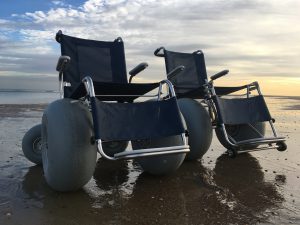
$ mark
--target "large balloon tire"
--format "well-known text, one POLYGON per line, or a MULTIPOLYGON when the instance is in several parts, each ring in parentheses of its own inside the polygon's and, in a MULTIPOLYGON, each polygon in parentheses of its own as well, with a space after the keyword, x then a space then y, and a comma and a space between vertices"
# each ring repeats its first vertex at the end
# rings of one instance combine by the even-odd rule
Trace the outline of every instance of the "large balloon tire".
MULTIPOLYGON (((251 124, 251 126, 247 124, 233 125, 225 125, 225 126, 227 133, 237 141, 250 140, 248 139, 260 138, 261 136, 250 127, 252 126, 256 129, 257 129, 264 137, 266 128, 266 124, 262 122, 256 122, 258 123, 251 124)), ((218 127, 215 130, 216 135, 218 139, 223 146, 228 149, 232 149, 232 146, 229 145, 225 139, 221 129, 222 128, 218 127)), ((260 145, 256 144, 252 144, 252 145, 243 146, 243 150, 252 150, 258 147, 260 145)))
POLYGON ((32 128, 27 131, 22 140, 22 150, 25 157, 30 161, 38 165, 41 165, 42 163, 42 153, 41 130, 41 124, 39 124, 32 127, 32 128))
POLYGON ((50 104, 46 109, 42 118, 42 154, 44 175, 49 186, 54 190, 64 192, 77 190, 84 186, 92 177, 96 164, 97 152, 96 145, 92 143, 93 129, 92 118, 87 106, 82 103, 82 102, 70 99, 60 99, 50 104))
POLYGON ((188 134, 188 143, 190 147, 190 152, 187 154, 186 159, 191 161, 194 160, 201 159, 208 150, 211 144, 212 140, 212 129, 211 120, 209 115, 207 111, 202 104, 197 101, 193 99, 187 98, 183 98, 178 100, 178 104, 185 121, 188 134))
POLYGON ((107 155, 113 158, 114 154, 122 152, 126 149, 129 143, 129 141, 109 141, 107 142, 102 142, 102 148, 106 155, 107 155))
MULTIPOLYGON (((177 170, 183 162, 187 153, 180 153, 176 154, 161 156, 154 156, 135 159, 141 167, 142 167, 143 171, 153 175, 165 175, 170 174, 177 170)), ((183 145, 183 141, 181 135, 172 136, 156 139, 143 140, 131 141, 133 150, 138 149, 165 147, 176 146, 183 145)))

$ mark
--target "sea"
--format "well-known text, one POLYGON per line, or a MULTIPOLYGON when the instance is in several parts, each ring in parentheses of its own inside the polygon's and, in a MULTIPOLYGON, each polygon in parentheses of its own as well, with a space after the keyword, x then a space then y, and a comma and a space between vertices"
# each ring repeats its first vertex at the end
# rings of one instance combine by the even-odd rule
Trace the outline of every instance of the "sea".
MULTIPOLYGON (((51 102, 60 98, 60 95, 58 91, 50 90, 44 90, 14 89, 0 89, 0 104, 46 104, 51 103, 51 102)), ((264 95, 265 99, 266 97, 267 102, 272 104, 272 99, 276 100, 274 99, 280 98, 278 99, 294 100, 296 104, 296 107, 299 108, 299 104, 300 96, 276 96, 264 95)))
POLYGON ((57 99, 59 99, 59 93, 60 92, 56 91, 31 90, 25 89, 27 90, 17 89, 0 89, 0 104, 46 104, 51 102, 57 99))

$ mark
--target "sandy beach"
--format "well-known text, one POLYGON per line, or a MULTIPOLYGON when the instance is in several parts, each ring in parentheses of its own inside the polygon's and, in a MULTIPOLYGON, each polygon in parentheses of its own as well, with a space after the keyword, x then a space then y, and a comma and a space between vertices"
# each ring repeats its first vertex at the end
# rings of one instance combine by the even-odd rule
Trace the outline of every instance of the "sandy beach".
POLYGON ((212 145, 203 159, 196 162, 185 162, 172 176, 156 177, 146 174, 132 161, 107 162, 99 159, 93 178, 82 190, 72 193, 59 193, 52 190, 48 187, 44 180, 42 168, 28 161, 23 155, 21 148, 21 143, 23 136, 27 130, 36 124, 40 123, 42 114, 45 104, 8 105, 0 105, 0 224, 7 225, 55 225, 132 224, 275 224, 300 224, 300 111, 300 97, 266 97, 272 115, 276 120, 275 125, 279 134, 287 138, 288 151, 280 152, 276 150, 261 151, 243 154, 234 159, 222 154, 226 151, 214 135, 212 145))

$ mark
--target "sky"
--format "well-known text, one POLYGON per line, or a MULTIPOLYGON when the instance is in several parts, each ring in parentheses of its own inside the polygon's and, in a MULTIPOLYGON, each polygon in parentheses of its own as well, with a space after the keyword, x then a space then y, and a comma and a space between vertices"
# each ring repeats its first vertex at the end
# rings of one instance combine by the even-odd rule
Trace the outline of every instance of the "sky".
POLYGON ((264 94, 277 95, 300 96, 300 0, 191 0, 187 1, 177 0, 65 0, 46 1, 36 0, 1 0, 0 5, 0 89, 29 89, 54 90, 58 89, 57 73, 55 68, 60 52, 60 47, 54 38, 57 31, 61 30, 67 35, 90 39, 111 41, 120 36, 124 39, 128 71, 141 62, 148 62, 149 67, 135 78, 135 82, 154 82, 165 78, 165 68, 163 59, 156 57, 152 54, 157 47, 164 46, 167 50, 186 52, 190 53, 201 48, 205 55, 208 74, 212 75, 224 69, 230 69, 230 74, 215 81, 215 85, 240 85, 253 81, 258 81, 264 94))

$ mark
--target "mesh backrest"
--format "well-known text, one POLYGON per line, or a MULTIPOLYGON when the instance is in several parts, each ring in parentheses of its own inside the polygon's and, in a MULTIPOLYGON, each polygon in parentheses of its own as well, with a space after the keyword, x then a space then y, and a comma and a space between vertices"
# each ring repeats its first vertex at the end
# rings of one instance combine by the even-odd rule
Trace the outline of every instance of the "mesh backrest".
POLYGON ((64 87, 65 97, 70 96, 80 83, 85 76, 90 76, 94 82, 127 83, 126 67, 125 60, 124 45, 121 39, 119 38, 112 42, 97 41, 82 39, 60 34, 59 39, 61 46, 61 54, 66 55, 71 57, 71 62, 64 74, 64 81, 71 83, 71 87, 64 87))
POLYGON ((205 79, 207 79, 207 75, 206 70, 204 55, 201 51, 197 51, 193 53, 182 53, 164 50, 164 54, 167 73, 171 72, 175 67, 182 65, 186 68, 179 74, 173 78, 169 78, 175 87, 176 92, 181 94, 197 88, 202 87, 205 82, 205 79))
POLYGON ((218 97, 217 96, 214 98, 217 108, 219 115, 224 123, 233 125, 236 124, 244 124, 249 123, 262 122, 271 120, 271 116, 264 99, 262 95, 246 98, 237 98, 229 99, 218 97))

